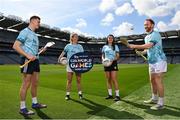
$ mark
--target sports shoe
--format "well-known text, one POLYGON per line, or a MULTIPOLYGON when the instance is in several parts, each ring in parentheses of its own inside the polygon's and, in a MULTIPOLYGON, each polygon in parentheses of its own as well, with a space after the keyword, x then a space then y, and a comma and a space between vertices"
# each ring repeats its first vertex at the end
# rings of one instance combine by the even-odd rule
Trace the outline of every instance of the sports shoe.
POLYGON ((112 95, 108 95, 105 99, 113 99, 113 96, 112 95))
POLYGON ((157 104, 157 101, 159 100, 153 100, 152 98, 146 101, 143 102, 146 104, 157 104))
POLYGON ((79 94, 79 99, 82 100, 83 98, 82 94, 79 94))
POLYGON ((23 115, 34 115, 35 113, 31 110, 26 109, 28 108, 22 108, 24 109, 20 109, 19 113, 23 115))
POLYGON ((70 100, 70 95, 66 95, 65 100, 70 100))
POLYGON ((157 104, 153 106, 149 109, 154 110, 160 110, 164 108, 163 105, 162 105, 157 104))
POLYGON ((120 101, 120 97, 118 96, 116 96, 114 100, 115 101, 120 101))
POLYGON ((48 108, 47 107, 47 105, 38 103, 34 104, 33 102, 32 107, 34 109, 48 108))

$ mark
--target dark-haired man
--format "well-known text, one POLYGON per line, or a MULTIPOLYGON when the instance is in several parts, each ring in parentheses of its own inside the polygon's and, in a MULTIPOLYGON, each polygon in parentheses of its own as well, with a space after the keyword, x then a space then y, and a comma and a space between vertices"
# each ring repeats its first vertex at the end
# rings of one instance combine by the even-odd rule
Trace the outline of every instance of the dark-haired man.
POLYGON ((144 26, 147 33, 147 35, 145 38, 145 44, 141 45, 136 45, 130 44, 129 47, 133 49, 144 49, 143 53, 147 52, 149 65, 149 74, 150 78, 152 95, 151 99, 143 102, 149 104, 155 103, 157 105, 152 106, 151 109, 156 110, 162 109, 164 104, 164 92, 163 79, 163 75, 167 70, 167 66, 166 57, 163 51, 162 45, 162 41, 161 36, 159 33, 159 32, 153 30, 154 28, 155 23, 154 22, 152 19, 146 19, 144 23, 144 26))
POLYGON ((39 56, 37 56, 39 49, 39 41, 37 36, 35 32, 35 30, 39 28, 40 24, 40 17, 36 16, 32 16, 30 19, 29 26, 21 31, 18 36, 13 46, 13 47, 21 56, 21 61, 20 63, 21 65, 25 63, 26 61, 31 60, 31 62, 26 66, 22 68, 21 67, 22 79, 22 84, 20 90, 20 110, 19 112, 24 115, 30 115, 34 114, 34 112, 30 110, 28 110, 25 103, 27 92, 29 87, 31 87, 32 103, 32 108, 36 109, 43 108, 47 107, 48 106, 38 103, 37 98, 37 91, 39 75, 40 70, 39 61, 39 56))

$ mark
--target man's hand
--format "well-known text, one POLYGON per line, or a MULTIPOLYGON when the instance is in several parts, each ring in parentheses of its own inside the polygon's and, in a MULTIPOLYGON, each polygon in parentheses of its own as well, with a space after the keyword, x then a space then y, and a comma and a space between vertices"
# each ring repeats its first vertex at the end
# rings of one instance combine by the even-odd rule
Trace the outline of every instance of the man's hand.
POLYGON ((30 60, 33 61, 36 59, 36 56, 30 55, 29 54, 25 56, 30 60))

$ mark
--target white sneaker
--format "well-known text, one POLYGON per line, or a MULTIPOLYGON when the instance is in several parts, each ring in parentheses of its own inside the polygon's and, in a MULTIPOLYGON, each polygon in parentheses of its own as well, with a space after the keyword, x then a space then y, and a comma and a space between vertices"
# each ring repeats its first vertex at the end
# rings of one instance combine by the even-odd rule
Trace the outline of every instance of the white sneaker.
POLYGON ((143 102, 146 104, 157 104, 158 100, 153 100, 152 98, 146 101, 143 102))
POLYGON ((70 100, 70 95, 66 95, 65 98, 65 100, 70 100))
POLYGON ((154 110, 160 110, 164 108, 163 105, 162 105, 157 104, 153 106, 149 109, 154 110))

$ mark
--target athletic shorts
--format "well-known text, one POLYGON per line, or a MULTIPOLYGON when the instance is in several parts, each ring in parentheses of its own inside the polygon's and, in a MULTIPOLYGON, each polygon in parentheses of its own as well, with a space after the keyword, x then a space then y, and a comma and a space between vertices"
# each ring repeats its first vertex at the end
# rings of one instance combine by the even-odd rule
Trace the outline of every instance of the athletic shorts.
POLYGON ((165 61, 161 61, 159 62, 158 62, 154 64, 149 64, 149 73, 162 73, 167 72, 167 62, 165 61))
POLYGON ((106 67, 104 67, 104 71, 118 71, 118 68, 117 61, 113 61, 111 65, 112 66, 106 67))
POLYGON ((66 66, 66 71, 69 72, 73 72, 68 63, 66 66))
MULTIPOLYGON (((21 73, 29 74, 33 74, 33 72, 40 72, 40 68, 39 61, 37 58, 36 60, 32 61, 27 65, 22 68, 21 69, 21 73)), ((28 62, 28 59, 24 57, 22 57, 20 63, 20 65, 23 65, 27 60, 28 62)))

